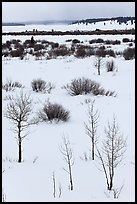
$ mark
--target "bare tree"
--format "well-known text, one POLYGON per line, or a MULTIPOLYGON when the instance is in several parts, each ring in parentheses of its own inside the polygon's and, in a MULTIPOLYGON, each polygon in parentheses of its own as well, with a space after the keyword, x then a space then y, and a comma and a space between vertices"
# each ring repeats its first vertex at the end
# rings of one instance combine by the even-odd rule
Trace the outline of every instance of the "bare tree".
POLYGON ((55 199, 56 196, 56 186, 55 173, 53 171, 53 177, 52 175, 53 183, 53 195, 55 199))
POLYGON ((60 150, 64 157, 65 162, 68 164, 68 170, 67 170, 63 168, 69 175, 70 186, 70 190, 73 190, 74 188, 72 174, 72 167, 74 164, 73 154, 72 149, 70 146, 70 142, 68 138, 67 140, 64 136, 63 139, 63 147, 62 144, 60 150))
POLYGON ((97 69, 98 74, 99 76, 101 74, 100 69, 101 71, 101 67, 103 64, 103 58, 101 56, 97 55, 96 54, 95 62, 95 66, 97 69))
POLYGON ((22 141, 28 134, 29 133, 23 134, 22 134, 29 126, 31 124, 29 120, 29 117, 32 111, 31 104, 32 106, 32 100, 30 99, 30 95, 24 94, 23 92, 19 92, 21 93, 15 97, 17 98, 11 97, 10 96, 10 100, 7 106, 7 111, 6 109, 5 117, 9 119, 14 125, 15 126, 14 130, 17 134, 16 140, 17 140, 19 152, 18 155, 18 162, 21 163, 22 161, 22 141))
POLYGON ((90 137, 91 141, 91 157, 93 161, 95 157, 95 145, 97 141, 97 127, 99 118, 99 114, 98 110, 93 110, 95 109, 94 106, 95 101, 96 100, 92 101, 90 105, 88 107, 88 113, 89 121, 89 125, 85 124, 86 132, 89 137, 90 137))
POLYGON ((97 153, 98 153, 97 155, 99 158, 104 171, 107 184, 107 189, 112 191, 114 184, 113 184, 115 172, 116 167, 122 162, 126 148, 126 139, 123 138, 123 135, 120 134, 119 127, 117 123, 116 124, 116 119, 114 115, 112 124, 111 125, 108 121, 108 129, 105 128, 106 139, 104 140, 102 144, 103 144, 102 149, 102 154, 96 145, 97 153))

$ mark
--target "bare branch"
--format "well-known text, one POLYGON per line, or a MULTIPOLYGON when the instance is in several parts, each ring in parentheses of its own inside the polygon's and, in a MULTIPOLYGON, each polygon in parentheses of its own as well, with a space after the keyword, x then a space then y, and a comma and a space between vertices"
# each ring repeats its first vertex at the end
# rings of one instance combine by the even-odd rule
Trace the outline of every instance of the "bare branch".
POLYGON ((61 145, 60 150, 60 151, 63 155, 63 157, 65 161, 68 165, 68 170, 67 170, 63 168, 69 175, 70 183, 70 189, 73 190, 73 186, 72 173, 72 167, 74 164, 73 154, 72 150, 70 146, 70 142, 69 139, 68 139, 64 137, 63 138, 63 145, 61 145))
POLYGON ((98 110, 94 110, 94 105, 95 101, 94 99, 91 103, 91 104, 88 105, 88 118, 89 124, 88 126, 85 122, 84 125, 85 123, 86 134, 90 137, 91 141, 91 154, 92 160, 94 160, 95 154, 95 144, 96 144, 98 140, 97 133, 97 129, 99 117, 99 113, 98 110))
MULTIPOLYGON (((106 139, 102 142, 102 156, 100 152, 96 147, 98 154, 98 158, 100 159, 106 179, 107 183, 107 186, 108 190, 112 190, 113 188, 113 183, 115 172, 116 167, 121 163, 124 157, 124 154, 126 150, 126 139, 124 139, 123 135, 120 134, 119 127, 117 123, 116 124, 116 119, 114 115, 113 117, 113 121, 111 125, 108 121, 108 126, 105 130, 106 139)), ((117 195, 117 192, 116 189, 114 193, 117 195)))

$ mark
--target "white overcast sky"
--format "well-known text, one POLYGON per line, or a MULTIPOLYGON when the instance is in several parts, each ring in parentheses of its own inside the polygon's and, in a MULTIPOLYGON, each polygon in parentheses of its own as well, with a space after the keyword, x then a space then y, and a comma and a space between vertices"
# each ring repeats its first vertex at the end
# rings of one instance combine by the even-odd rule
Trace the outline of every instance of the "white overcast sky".
POLYGON ((48 20, 78 20, 90 18, 108 17, 129 16, 135 16, 135 2, 2 2, 2 22, 17 22, 21 21, 48 20))

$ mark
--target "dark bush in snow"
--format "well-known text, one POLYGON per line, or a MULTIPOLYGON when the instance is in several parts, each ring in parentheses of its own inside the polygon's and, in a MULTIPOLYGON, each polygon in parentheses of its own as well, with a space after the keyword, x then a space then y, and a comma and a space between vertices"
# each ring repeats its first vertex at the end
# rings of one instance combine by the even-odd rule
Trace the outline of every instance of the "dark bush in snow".
POLYGON ((95 51, 95 55, 99 56, 100 57, 105 57, 106 55, 106 50, 104 49, 101 48, 103 47, 99 48, 95 51))
POLYGON ((71 39, 67 39, 66 42, 71 42, 73 40, 71 39))
POLYGON ((59 47, 59 43, 56 43, 52 42, 51 45, 52 49, 57 48, 59 47))
POLYGON ((24 48, 30 47, 28 46, 31 44, 31 40, 25 40, 23 44, 24 48))
POLYGON ((49 102, 46 104, 45 104, 42 110, 38 112, 38 117, 40 120, 40 121, 44 122, 42 121, 49 122, 47 121, 51 122, 55 121, 56 122, 62 121, 64 122, 68 121, 69 117, 69 111, 65 110, 62 105, 56 104, 57 103, 53 104, 52 104, 49 102))
POLYGON ((105 43, 106 44, 119 45, 121 44, 121 41, 119 40, 106 40, 105 43))
POLYGON ((42 59, 42 56, 44 56, 44 50, 43 52, 41 51, 37 51, 34 53, 32 54, 34 55, 36 60, 38 60, 42 59))
POLYGON ((22 58, 24 55, 23 51, 24 52, 23 50, 18 48, 19 49, 13 50, 11 50, 10 55, 12 57, 18 57, 22 58))
POLYGON ((89 41, 90 44, 97 43, 103 43, 105 41, 103 39, 99 38, 97 39, 93 39, 89 41))
POLYGON ((73 96, 80 95, 88 94, 99 95, 103 95, 110 96, 114 95, 114 92, 108 91, 107 91, 101 87, 99 83, 96 82, 89 79, 87 79, 83 77, 83 78, 74 79, 70 84, 68 84, 65 86, 64 87, 68 92, 69 94, 73 96))
POLYGON ((38 92, 50 93, 51 91, 54 87, 50 82, 45 82, 44 80, 40 79, 33 79, 33 82, 32 80, 31 84, 33 91, 38 92))
POLYGON ((77 39, 73 39, 72 42, 73 43, 79 43, 81 42, 77 39))
POLYGON ((49 52, 51 56, 52 55, 54 57, 62 56, 66 56, 69 55, 69 51, 71 51, 64 45, 60 45, 60 46, 55 48, 49 52))
POLYGON ((130 42, 130 39, 128 38, 123 38, 122 41, 123 43, 130 42))
POLYGON ((2 84, 2 90, 3 88, 6 92, 9 91, 14 91, 16 87, 17 88, 23 88, 22 84, 21 83, 17 81, 13 82, 12 80, 8 79, 7 80, 5 84, 2 84))
POLYGON ((129 47, 132 47, 133 45, 132 41, 130 44, 129 42, 129 47))
POLYGON ((21 40, 19 39, 13 39, 9 41, 12 43, 10 44, 17 44, 21 42, 21 40))
POLYGON ((34 44, 33 48, 34 46, 34 51, 38 51, 44 49, 44 45, 42 44, 34 44))
POLYGON ((96 43, 103 43, 105 41, 103 39, 99 38, 96 40, 96 43))
POLYGON ((130 60, 135 58, 135 48, 128 48, 123 51, 123 56, 125 60, 130 60))
POLYGON ((114 51, 115 50, 109 49, 107 50, 106 51, 106 55, 113 57, 117 56, 116 55, 114 51))
POLYGON ((75 54, 76 57, 82 58, 86 56, 87 56, 86 51, 84 48, 79 47, 76 51, 75 54))
POLYGON ((73 45, 71 48, 72 52, 73 51, 75 52, 73 53, 75 57, 82 58, 90 56, 95 54, 94 48, 88 45, 78 44, 74 47, 73 45), (72 51, 72 48, 76 48, 74 49, 72 51))

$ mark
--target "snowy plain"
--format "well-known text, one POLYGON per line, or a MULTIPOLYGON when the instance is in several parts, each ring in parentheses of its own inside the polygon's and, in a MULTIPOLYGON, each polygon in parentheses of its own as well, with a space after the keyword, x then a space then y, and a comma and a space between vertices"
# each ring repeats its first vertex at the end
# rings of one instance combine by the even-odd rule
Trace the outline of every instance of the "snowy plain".
MULTIPOLYGON (((101 75, 98 75, 94 65, 95 57, 93 56, 80 59, 73 56, 64 57, 48 60, 44 59, 40 60, 36 60, 31 55, 22 60, 15 58, 10 59, 2 58, 2 81, 6 83, 6 79, 10 79, 21 82, 25 87, 23 92, 30 93, 33 100, 33 113, 36 113, 46 100, 58 103, 70 111, 70 118, 68 122, 55 124, 42 123, 30 127, 30 134, 23 141, 23 163, 17 163, 18 153, 18 148, 15 137, 15 133, 11 131, 12 125, 6 117, 2 116, 2 183, 3 193, 7 202, 135 202, 135 59, 131 60, 126 60, 122 57, 118 56, 113 58, 117 71, 107 72, 105 66, 101 68, 101 75), (103 172, 98 169, 102 167, 98 165, 97 157, 94 161, 90 160, 86 161, 82 159, 85 152, 88 156, 90 153, 90 138, 86 135, 84 122, 88 123, 88 107, 87 100, 95 100, 95 107, 100 113, 99 123, 97 132, 99 136, 99 145, 105 137, 104 130, 108 122, 112 122, 113 114, 115 114, 121 132, 127 140, 127 150, 124 158, 120 165, 116 169, 114 184, 115 188, 120 188, 123 184, 123 188, 118 199, 114 199, 112 192, 107 192, 105 176, 103 172), (62 87, 74 79, 80 77, 89 78, 100 83, 103 88, 108 89, 117 93, 117 97, 109 96, 95 96, 87 95, 71 96, 62 87), (67 165, 64 160, 59 148, 62 143, 63 136, 69 138, 74 155, 74 163, 72 170, 74 185, 74 190, 70 192, 69 187, 69 175, 65 172, 63 168, 67 169, 67 165), (31 90, 31 80, 39 78, 52 83, 56 86, 50 94, 36 93, 31 90), (56 182, 56 197, 53 196, 53 180, 51 179, 54 171, 56 182), (62 192, 59 198, 59 191, 60 185, 62 192)), ((135 39, 135 35, 102 35, 98 36, 35 36, 35 39, 43 39, 64 44, 69 39, 78 39, 86 44, 89 40, 97 38, 117 40, 121 40, 121 44, 111 46, 116 51, 122 51, 128 47, 128 43, 122 43, 123 38, 135 39)), ((103 30, 104 22, 92 25, 71 25, 67 27, 62 25, 62 28, 54 25, 47 26, 47 30, 52 29, 67 30, 79 29, 88 30, 95 27, 103 30)), ((15 95, 21 90, 17 89, 12 92, 6 92, 2 89, 2 101, 3 113, 6 109, 6 105, 9 101, 5 98, 9 95, 15 95)), ((2 42, 12 39, 19 39, 23 41, 31 38, 28 36, 2 36, 2 42)), ((122 29, 118 23, 106 24, 104 29, 122 29)), ((25 29, 20 27, 2 27, 3 31, 17 31, 17 29, 25 29)), ((43 29, 43 25, 26 26, 25 30, 31 28, 43 29)), ((133 25, 122 25, 130 29, 133 25)), ((104 64, 110 58, 104 57, 104 64)))
POLYGON ((44 31, 42 30, 48 31, 52 31, 52 29, 56 31, 66 31, 83 30, 93 30, 100 29, 104 30, 113 29, 131 29, 135 27, 135 23, 134 21, 132 25, 131 22, 132 21, 127 21, 127 24, 123 23, 119 24, 116 20, 110 21, 112 20, 109 20, 104 22, 105 21, 94 23, 96 24, 92 23, 93 24, 88 23, 87 25, 83 23, 77 24, 55 24, 43 25, 45 24, 39 25, 35 24, 31 25, 19 26, 3 26, 2 29, 3 32, 18 31, 27 31, 25 30, 32 31, 34 29, 38 29, 40 31, 44 31))

